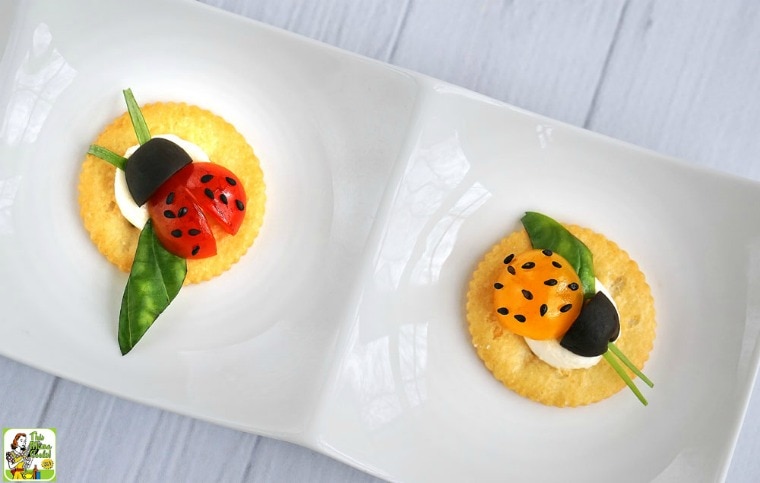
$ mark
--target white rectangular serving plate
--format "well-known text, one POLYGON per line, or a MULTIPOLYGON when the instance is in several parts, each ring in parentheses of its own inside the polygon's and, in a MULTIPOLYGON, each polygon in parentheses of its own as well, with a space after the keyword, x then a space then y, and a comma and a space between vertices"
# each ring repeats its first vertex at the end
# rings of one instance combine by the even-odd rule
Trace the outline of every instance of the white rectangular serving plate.
POLYGON ((0 74, 0 353, 51 373, 129 399, 235 428, 302 444, 386 479, 405 481, 588 481, 711 480, 724 478, 757 370, 760 296, 760 225, 753 211, 760 203, 760 185, 709 171, 520 110, 433 79, 385 65, 198 4, 176 0, 121 2, 49 0, 3 4, 0 74), (121 357, 116 338, 118 311, 126 277, 99 255, 80 222, 77 198, 78 172, 88 146, 101 129, 124 110, 121 90, 131 86, 140 103, 177 100, 197 104, 225 117, 247 138, 261 160, 267 186, 267 207, 261 234, 244 258, 222 277, 185 289, 130 354, 121 357), (658 336, 645 372, 656 382, 645 408, 627 390, 595 405, 572 409, 548 408, 514 395, 491 376, 472 349, 464 318, 464 293, 475 264, 492 244, 515 228, 526 209, 600 231, 630 253, 647 276, 656 301, 658 336))

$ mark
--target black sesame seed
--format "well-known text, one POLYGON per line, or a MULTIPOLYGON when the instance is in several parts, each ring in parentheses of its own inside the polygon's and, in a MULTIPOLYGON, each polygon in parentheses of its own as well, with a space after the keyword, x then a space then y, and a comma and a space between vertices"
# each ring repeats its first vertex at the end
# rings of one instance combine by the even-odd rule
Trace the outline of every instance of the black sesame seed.
POLYGON ((522 291, 522 295, 528 300, 532 300, 533 299, 533 295, 530 291, 523 289, 522 291))
POLYGON ((552 261, 552 265, 557 268, 562 268, 562 265, 560 263, 556 261, 552 261))
POLYGON ((508 264, 511 263, 514 257, 514 254, 509 254, 504 260, 504 264, 508 264))
POLYGON ((549 279, 545 281, 544 280, 543 284, 549 286, 553 286, 557 285, 558 281, 555 279, 549 279))
POLYGON ((163 213, 164 217, 172 219, 177 217, 176 216, 173 211, 169 210, 165 210, 163 213))
POLYGON ((542 304, 540 307, 540 315, 543 316, 545 315, 548 309, 548 307, 546 304, 542 304))
POLYGON ((188 233, 191 236, 196 236, 200 234, 201 232, 200 230, 193 228, 189 230, 188 233))
POLYGON ((206 188, 205 190, 204 188, 204 193, 209 199, 213 200, 214 198, 214 194, 212 190, 208 188, 206 188))
POLYGON ((579 285, 577 283, 573 282, 568 285, 568 288, 573 291, 575 291, 579 289, 579 285))
POLYGON ((511 265, 507 267, 507 270, 510 274, 515 275, 516 272, 513 266, 512 267, 511 265))
POLYGON ((497 312, 502 315, 508 315, 509 313, 508 309, 504 307, 501 307, 497 309, 497 312))
POLYGON ((494 288, 497 289, 501 289, 503 288, 503 284, 502 284, 498 282, 497 282, 495 283, 494 284, 494 288))
POLYGON ((177 216, 181 218, 182 217, 186 215, 188 211, 187 207, 181 207, 178 211, 177 216))
POLYGON ((244 203, 240 200, 236 200, 235 203, 238 210, 242 211, 246 208, 245 207, 244 203))
POLYGON ((203 175, 200 179, 202 183, 207 183, 211 181, 214 177, 214 176, 210 174, 203 175))
POLYGON ((178 229, 174 229, 176 230, 171 231, 171 235, 176 238, 180 238, 182 235, 182 231, 178 229))
POLYGON ((525 316, 520 314, 516 314, 514 317, 517 321, 523 323, 526 321, 526 317, 525 316))
POLYGON ((547 256, 551 256, 553 253, 552 251, 548 249, 544 249, 543 251, 542 249, 542 253, 547 256))
POLYGON ((174 192, 170 192, 167 196, 166 200, 166 204, 169 205, 171 205, 174 201, 175 197, 175 193, 174 192))
POLYGON ((223 193, 221 193, 219 197, 221 202, 226 205, 228 204, 228 200, 225 194, 223 193))
POLYGON ((564 313, 569 311, 572 307, 572 304, 567 304, 560 307, 560 312, 564 313))
POLYGON ((526 262, 520 267, 523 269, 531 269, 535 267, 535 263, 533 262, 526 262))
POLYGON ((199 245, 195 245, 192 250, 191 254, 194 256, 199 252, 200 248, 200 246, 199 245))
POLYGON ((230 186, 235 186, 237 183, 235 179, 230 177, 225 177, 225 178, 227 182, 230 186))

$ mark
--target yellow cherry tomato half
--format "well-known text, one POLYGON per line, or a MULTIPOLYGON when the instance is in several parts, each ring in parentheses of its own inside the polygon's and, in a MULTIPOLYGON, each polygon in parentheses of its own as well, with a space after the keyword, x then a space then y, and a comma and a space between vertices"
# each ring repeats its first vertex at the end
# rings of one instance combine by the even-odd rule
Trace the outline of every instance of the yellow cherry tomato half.
POLYGON ((494 283, 494 308, 499 324, 516 334, 536 340, 560 339, 578 317, 583 304, 583 292, 580 280, 573 267, 561 256, 549 250, 534 249, 517 255, 511 254, 504 259, 504 266, 494 283))

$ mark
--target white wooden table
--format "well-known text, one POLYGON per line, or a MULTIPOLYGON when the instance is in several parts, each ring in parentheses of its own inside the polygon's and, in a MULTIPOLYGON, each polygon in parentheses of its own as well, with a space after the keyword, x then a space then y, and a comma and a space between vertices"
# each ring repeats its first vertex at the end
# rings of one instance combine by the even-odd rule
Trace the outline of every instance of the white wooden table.
MULTIPOLYGON (((753 0, 479 0, 314 0, 202 0, 209 4, 361 54, 436 77, 512 104, 566 122, 706 166, 760 181, 760 3, 753 0)), ((81 441, 81 449, 71 444, 60 445, 58 481, 258 481, 308 481, 312 482, 371 481, 375 478, 308 450, 282 442, 235 431, 130 402, 63 380, 0 357, 0 427, 56 427, 70 441, 81 441)), ((760 482, 760 395, 754 394, 727 477, 730 482, 760 482)))

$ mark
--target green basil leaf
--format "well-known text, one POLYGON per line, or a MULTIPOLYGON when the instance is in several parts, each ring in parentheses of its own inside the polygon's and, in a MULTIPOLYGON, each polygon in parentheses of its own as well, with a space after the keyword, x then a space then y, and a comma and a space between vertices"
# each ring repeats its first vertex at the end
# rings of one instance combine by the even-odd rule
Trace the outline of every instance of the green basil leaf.
POLYGON ((178 293, 184 281, 187 271, 186 260, 167 251, 157 238, 149 220, 140 234, 134 260, 122 301, 119 319, 118 339, 122 355, 128 353, 138 342, 158 317, 168 306, 178 293))
POLYGON ((106 148, 93 144, 88 148, 88 153, 97 157, 111 164, 119 169, 124 170, 126 159, 122 156, 106 148))
POLYGON ((141 145, 151 139, 151 136, 145 120, 130 88, 123 91, 123 92, 130 118, 139 144, 141 145))
POLYGON ((583 286, 584 298, 591 298, 595 293, 595 279, 593 263, 593 257, 590 250, 585 245, 558 222, 547 216, 536 212, 527 212, 521 220, 530 238, 533 248, 548 249, 562 256, 571 264, 578 274, 583 286))

